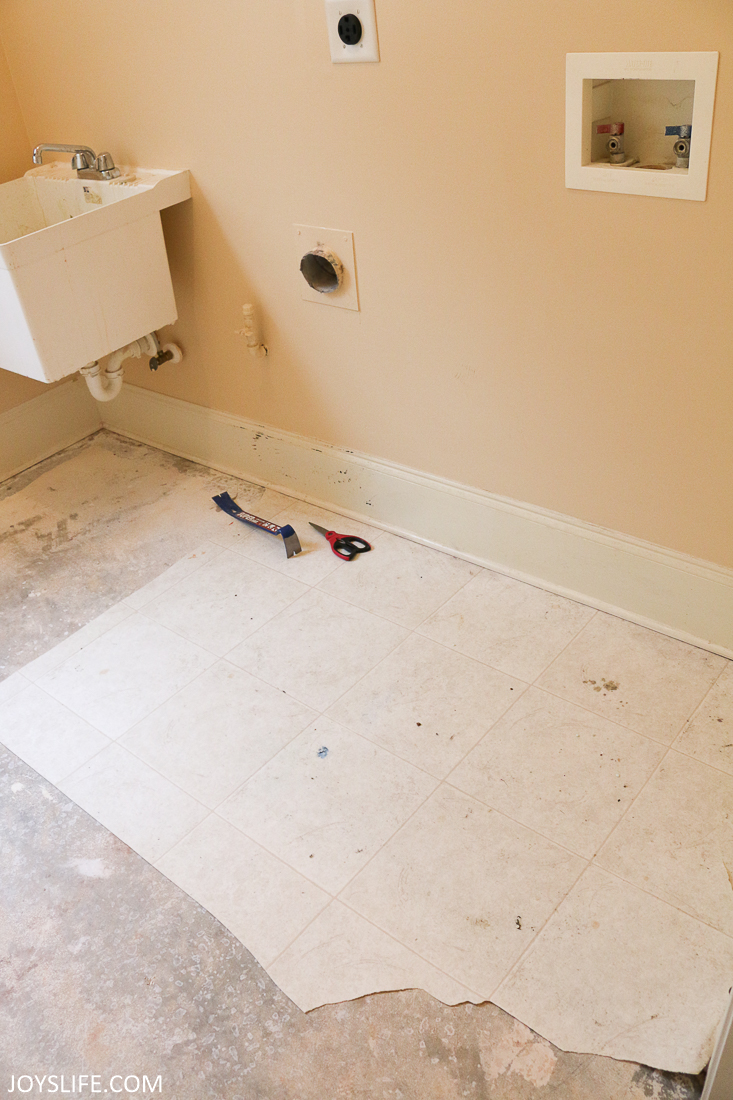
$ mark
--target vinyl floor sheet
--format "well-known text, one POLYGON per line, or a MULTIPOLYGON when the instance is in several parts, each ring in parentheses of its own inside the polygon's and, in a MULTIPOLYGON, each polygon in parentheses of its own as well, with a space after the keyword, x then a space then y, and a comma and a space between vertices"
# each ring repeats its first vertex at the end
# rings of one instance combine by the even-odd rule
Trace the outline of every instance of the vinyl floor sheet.
MULTIPOLYGON (((202 498, 199 519, 205 540, 160 575, 0 683, 0 741, 208 909, 251 950, 284 992, 304 1010, 382 990, 422 988, 448 1004, 491 1001, 564 1050, 608 1055, 674 1071, 697 1073, 708 1060, 733 974, 733 665, 720 657, 396 536, 267 491, 257 504, 260 515, 296 527, 305 552, 287 560, 281 539, 238 524, 202 498), (339 561, 307 521, 368 538, 374 549, 350 563, 339 561)), ((45 488, 63 489, 55 470, 45 488)))

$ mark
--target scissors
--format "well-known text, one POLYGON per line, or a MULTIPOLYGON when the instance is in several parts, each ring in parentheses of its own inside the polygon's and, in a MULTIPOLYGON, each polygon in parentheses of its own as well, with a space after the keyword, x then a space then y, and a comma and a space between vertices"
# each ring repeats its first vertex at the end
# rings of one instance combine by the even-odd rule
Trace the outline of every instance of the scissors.
POLYGON ((349 536, 336 533, 311 522, 310 526, 323 535, 329 542, 334 553, 343 560, 350 561, 360 553, 369 552, 372 548, 370 544, 357 536, 349 536))

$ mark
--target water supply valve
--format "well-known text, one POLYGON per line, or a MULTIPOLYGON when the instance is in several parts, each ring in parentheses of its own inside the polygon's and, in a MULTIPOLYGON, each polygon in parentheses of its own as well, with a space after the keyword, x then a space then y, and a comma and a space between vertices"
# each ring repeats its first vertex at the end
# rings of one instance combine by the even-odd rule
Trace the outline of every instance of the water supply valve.
POLYGON ((665 136, 674 136, 679 139, 674 143, 673 148, 676 158, 676 167, 685 169, 689 168, 689 163, 692 125, 680 125, 678 126, 669 126, 665 127, 665 136))
POLYGON ((606 144, 606 148, 609 154, 609 159, 612 164, 624 164, 626 157, 624 150, 624 122, 619 123, 599 124, 596 128, 596 134, 610 134, 609 139, 606 144))
POLYGON ((170 343, 161 345, 156 333, 152 332, 144 337, 138 342, 141 346, 141 353, 151 355, 149 362, 150 371, 157 371, 158 367, 166 362, 180 363, 183 357, 181 349, 177 345, 170 343))
POLYGON ((151 371, 156 371, 162 363, 172 360, 174 357, 174 352, 170 349, 161 349, 156 355, 150 358, 149 365, 151 371))

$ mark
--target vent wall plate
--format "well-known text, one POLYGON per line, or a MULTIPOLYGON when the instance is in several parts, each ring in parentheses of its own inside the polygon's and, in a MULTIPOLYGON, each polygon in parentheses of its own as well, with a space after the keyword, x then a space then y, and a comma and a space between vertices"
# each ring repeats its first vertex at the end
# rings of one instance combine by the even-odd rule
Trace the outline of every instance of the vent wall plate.
POLYGON ((298 281, 302 299, 308 301, 358 311, 359 307, 357 287, 353 235, 351 231, 299 225, 294 225, 295 256, 295 277, 298 281), (342 265, 340 286, 334 290, 323 292, 310 286, 300 269, 301 262, 304 256, 315 250, 325 250, 335 256, 342 265))
POLYGON ((570 188, 698 200, 706 199, 707 183, 718 60, 717 52, 673 53, 598 53, 568 54, 566 64, 566 187, 570 188), (630 166, 604 163, 605 145, 596 133, 599 124, 624 123, 624 143, 630 166), (676 166, 673 137, 665 136, 665 129, 692 124, 689 168, 676 166))

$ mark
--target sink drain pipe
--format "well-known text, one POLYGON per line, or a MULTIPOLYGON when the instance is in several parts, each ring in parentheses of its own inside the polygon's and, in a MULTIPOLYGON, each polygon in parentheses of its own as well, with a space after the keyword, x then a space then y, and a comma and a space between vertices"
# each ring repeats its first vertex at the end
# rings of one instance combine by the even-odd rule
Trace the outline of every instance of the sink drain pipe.
POLYGON ((84 377, 90 392, 96 401, 103 402, 113 400, 120 392, 123 380, 123 361, 128 358, 139 358, 145 355, 150 355, 150 366, 153 371, 163 362, 179 363, 182 359, 181 349, 176 344, 167 344, 161 347, 156 333, 150 333, 111 354, 104 369, 95 361, 80 369, 80 374, 84 377))

